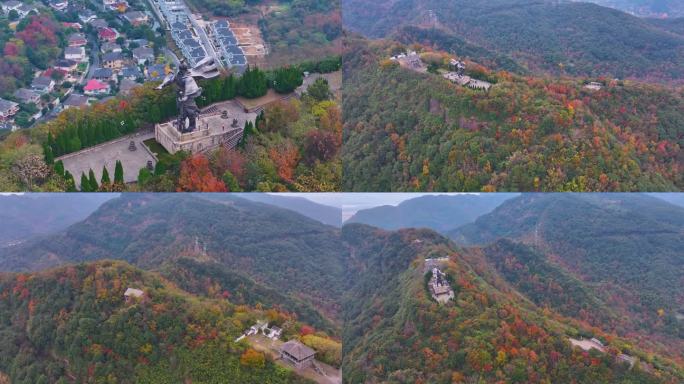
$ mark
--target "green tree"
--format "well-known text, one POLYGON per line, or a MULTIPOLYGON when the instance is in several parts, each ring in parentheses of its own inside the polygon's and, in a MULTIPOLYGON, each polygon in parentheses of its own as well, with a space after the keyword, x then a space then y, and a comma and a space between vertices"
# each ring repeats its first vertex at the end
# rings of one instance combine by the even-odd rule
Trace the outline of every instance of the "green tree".
POLYGON ((243 191, 240 186, 237 179, 230 171, 227 171, 223 174, 222 179, 228 190, 228 191, 233 192, 241 192, 243 191))
POLYGON ((76 192, 75 181, 73 176, 67 169, 64 173, 64 177, 66 186, 66 188, 65 188, 67 192, 76 192))
POLYGON ((328 81, 322 77, 318 77, 307 89, 307 94, 316 100, 321 101, 326 100, 330 98, 331 94, 328 81))
POLYGON ((107 169, 106 166, 103 166, 101 181, 101 185, 102 187, 106 187, 110 186, 111 182, 109 174, 107 169))
POLYGON ((90 185, 89 180, 85 173, 83 171, 82 173, 80 183, 80 188, 81 192, 90 192, 90 185))
POLYGON ((114 181, 115 184, 119 184, 123 185, 124 183, 124 173, 122 164, 118 159, 115 166, 114 181))
POLYGON ((98 190, 99 186, 95 175, 93 170, 91 168, 89 171, 88 181, 89 183, 89 190, 93 192, 98 190))
POLYGON ((54 169, 56 174, 60 176, 65 177, 66 175, 64 165, 62 161, 63 160, 58 160, 54 165, 54 169))

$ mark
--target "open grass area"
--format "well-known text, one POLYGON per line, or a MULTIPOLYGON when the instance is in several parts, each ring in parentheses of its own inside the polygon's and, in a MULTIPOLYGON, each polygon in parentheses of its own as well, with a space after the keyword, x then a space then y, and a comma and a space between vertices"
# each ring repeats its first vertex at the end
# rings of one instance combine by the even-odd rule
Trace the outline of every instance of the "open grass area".
POLYGON ((150 151, 154 153, 158 160, 158 161, 162 161, 167 158, 171 156, 167 150, 153 138, 151 138, 142 142, 150 149, 150 151))

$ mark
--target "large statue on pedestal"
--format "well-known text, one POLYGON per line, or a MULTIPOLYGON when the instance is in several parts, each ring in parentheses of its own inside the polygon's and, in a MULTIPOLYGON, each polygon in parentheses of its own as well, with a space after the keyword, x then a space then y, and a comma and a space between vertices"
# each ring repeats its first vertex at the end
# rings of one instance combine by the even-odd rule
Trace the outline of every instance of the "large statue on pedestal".
POLYGON ((207 57, 190 69, 183 60, 180 64, 178 70, 175 74, 168 74, 163 81, 157 88, 160 90, 171 83, 175 83, 177 88, 177 104, 179 112, 177 119, 176 128, 179 132, 184 133, 193 132, 196 128, 196 121, 200 113, 199 108, 194 100, 201 95, 202 88, 197 85, 194 77, 211 78, 218 76, 219 72, 213 58, 207 57), (186 128, 186 119, 190 121, 186 128))

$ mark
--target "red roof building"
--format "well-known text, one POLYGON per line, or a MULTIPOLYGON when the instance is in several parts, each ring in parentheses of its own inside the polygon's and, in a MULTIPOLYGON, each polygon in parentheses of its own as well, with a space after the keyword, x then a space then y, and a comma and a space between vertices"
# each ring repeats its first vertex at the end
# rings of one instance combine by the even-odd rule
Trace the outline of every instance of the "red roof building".
POLYGON ((84 93, 92 95, 109 93, 110 89, 110 85, 99 81, 95 79, 90 79, 84 88, 84 93))
POLYGON ((102 41, 106 41, 113 42, 117 39, 118 35, 118 34, 115 29, 109 28, 100 28, 98 32, 98 38, 102 41))

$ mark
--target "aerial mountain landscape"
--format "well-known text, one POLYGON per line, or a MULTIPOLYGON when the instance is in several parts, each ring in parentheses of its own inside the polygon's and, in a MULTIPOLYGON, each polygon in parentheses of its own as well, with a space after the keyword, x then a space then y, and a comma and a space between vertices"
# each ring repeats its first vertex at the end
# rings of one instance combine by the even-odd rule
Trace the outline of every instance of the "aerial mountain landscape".
MULTIPOLYGON (((398 205, 358 211, 355 217, 385 225, 399 219, 399 231, 348 222, 341 229, 266 202, 278 200, 264 195, 259 203, 231 195, 125 194, 106 201, 87 218, 64 229, 0 248, 0 335, 0 377, 11 383, 61 382, 175 382, 304 383, 460 383, 477 382, 678 383, 684 378, 681 280, 684 210, 656 194, 557 194, 417 196, 398 205), (298 342, 315 352, 314 365, 296 366, 282 358, 283 342, 298 342), (446 212, 432 220, 401 221, 413 212, 446 212)), ((317 203, 288 200, 311 211, 317 203)))
POLYGON ((26 271, 22 273, 4 273, 0 281, 4 320, 0 370, 14 382, 28 383, 45 382, 213 382, 270 383, 336 382, 333 375, 340 358, 338 297, 342 288, 341 271, 345 254, 340 246, 339 230, 285 209, 226 195, 221 201, 206 199, 199 195, 160 195, 126 194, 106 203, 85 220, 53 235, 2 248, 3 271, 26 271), (273 361, 280 341, 252 334, 240 343, 239 336, 255 322, 264 321, 281 331, 280 338, 297 339, 317 350, 316 370, 295 372, 273 361), (141 300, 129 301, 128 287, 145 292, 141 300))
MULTIPOLYGON (((664 382, 674 383, 681 381, 681 362, 675 363, 678 353, 671 350, 665 357, 649 352, 631 339, 610 334, 580 318, 573 318, 563 314, 575 311, 569 302, 562 308, 537 299, 539 295, 546 295, 546 300, 562 300, 544 289, 573 288, 564 292, 575 300, 585 300, 582 305, 591 306, 595 301, 571 280, 557 280, 563 288, 555 288, 546 277, 556 280, 562 273, 545 276, 528 275, 522 283, 494 269, 489 259, 483 259, 482 252, 495 253, 490 249, 456 247, 446 239, 428 231, 405 230, 393 233, 378 233, 377 229, 354 224, 344 227, 343 238, 353 243, 362 242, 365 246, 354 255, 364 262, 359 269, 368 268, 368 275, 358 274, 359 284, 349 294, 363 300, 349 301, 343 340, 345 381, 350 383, 363 382, 409 383, 414 382, 521 382, 635 383, 664 382), (445 304, 440 304, 431 295, 424 264, 435 257, 448 257, 439 266, 446 275, 454 297, 445 304), (602 349, 572 347, 572 342, 586 342, 591 338, 597 340, 596 345, 602 349), (634 356, 639 360, 632 365, 634 356)), ((517 254, 524 251, 504 242, 493 246, 517 254)))
POLYGON ((594 4, 557 1, 502 0, 482 2, 450 1, 379 1, 348 0, 342 3, 345 26, 351 30, 344 62, 344 141, 342 158, 345 190, 358 191, 669 191, 682 189, 681 168, 684 110, 682 93, 684 38, 681 32, 681 19, 646 19, 594 4))

